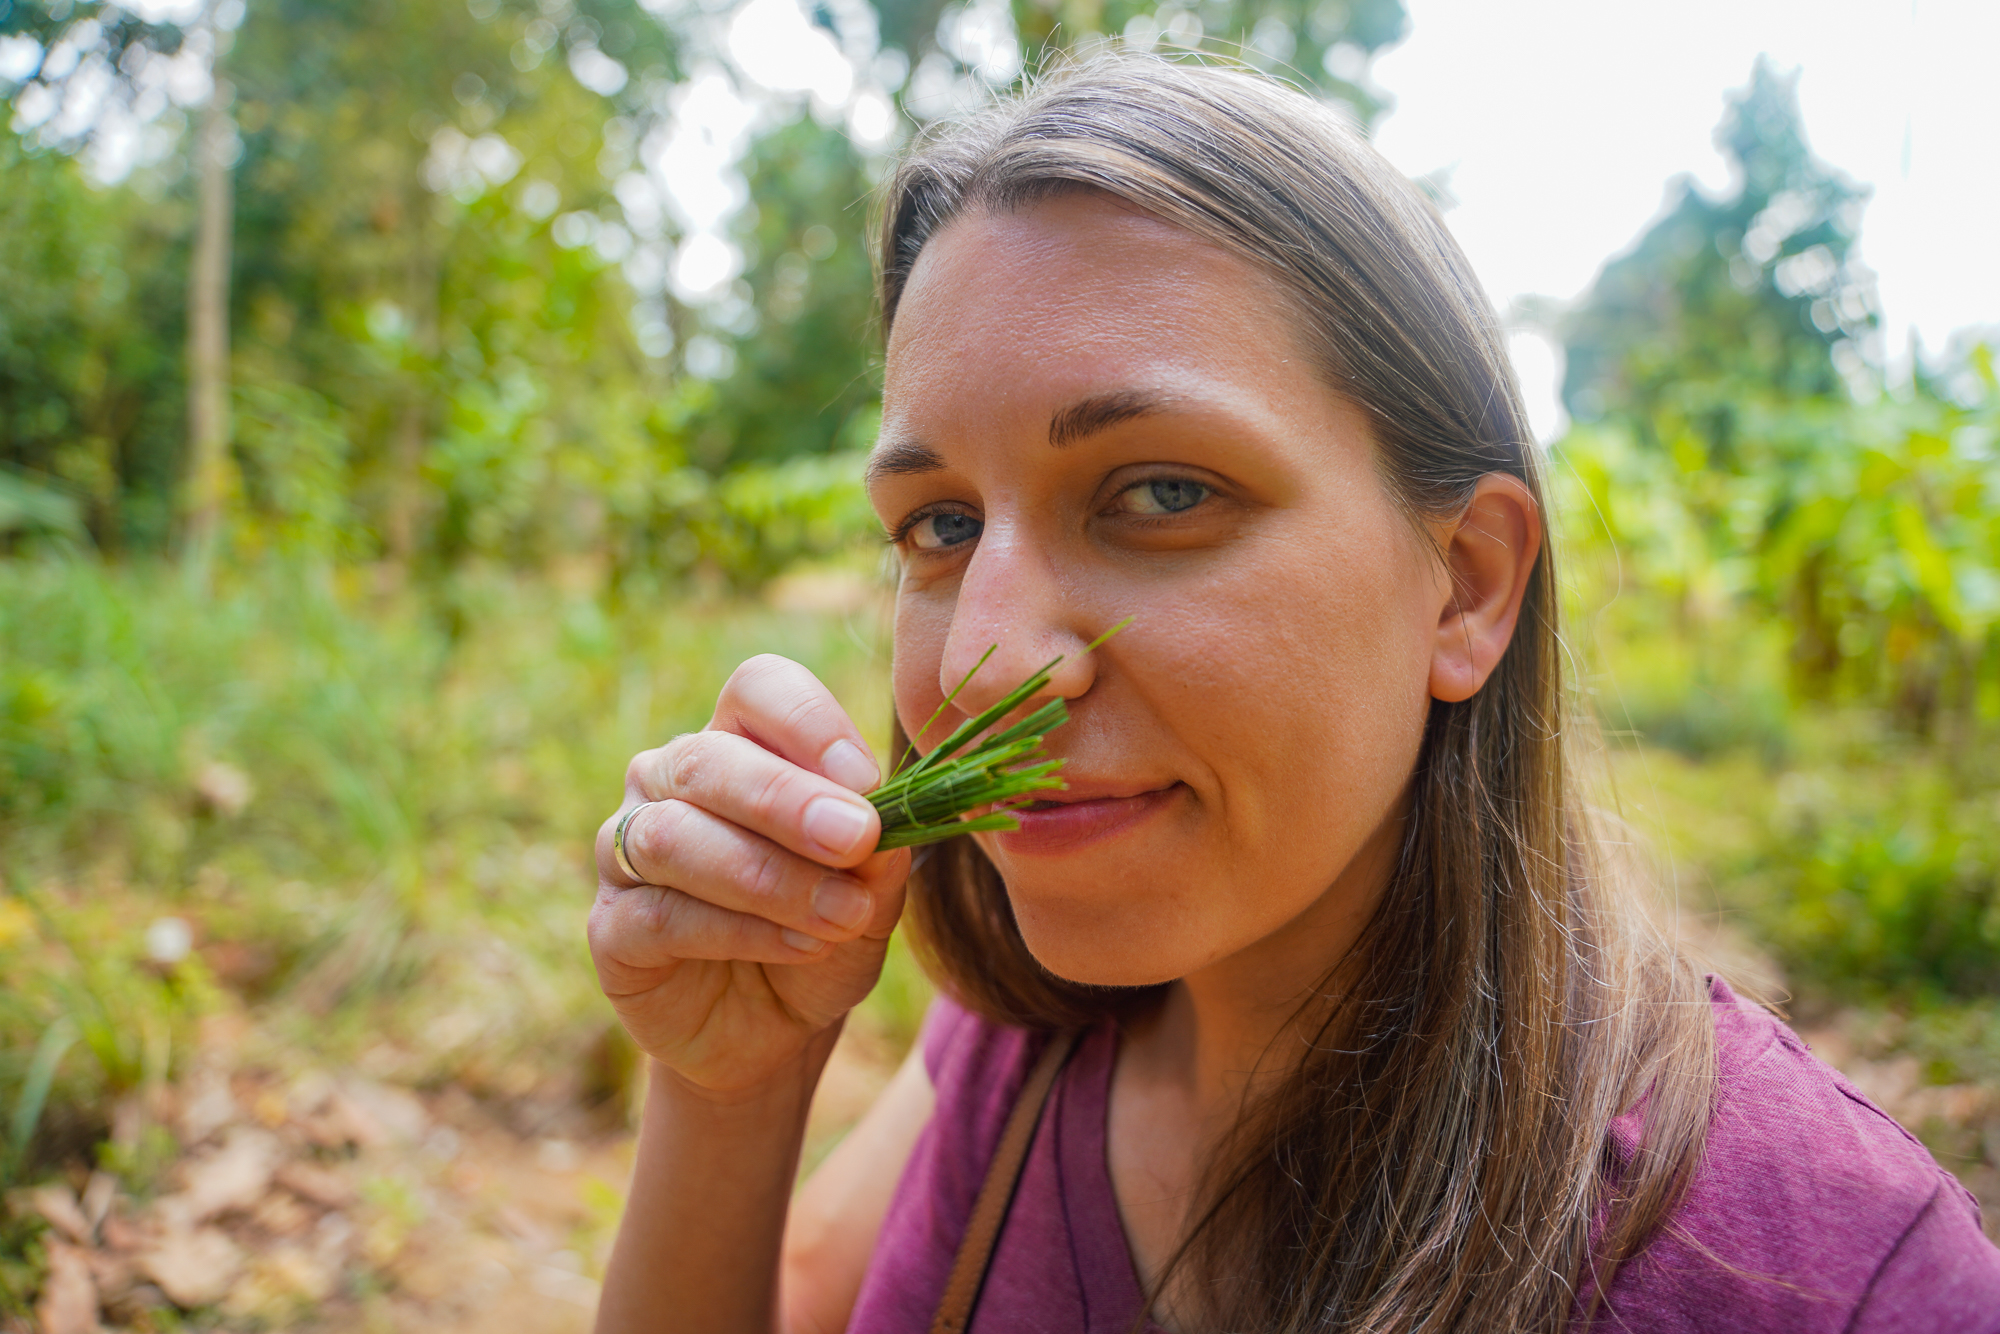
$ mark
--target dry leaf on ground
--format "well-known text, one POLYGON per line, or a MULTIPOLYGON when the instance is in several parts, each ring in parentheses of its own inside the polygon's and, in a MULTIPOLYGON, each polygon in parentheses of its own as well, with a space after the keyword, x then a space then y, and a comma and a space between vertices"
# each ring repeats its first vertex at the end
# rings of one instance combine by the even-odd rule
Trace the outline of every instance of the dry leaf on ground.
POLYGON ((97 1334, 99 1301, 97 1287, 86 1251, 55 1239, 46 1243, 49 1269, 35 1312, 43 1334, 97 1334))
POLYGON ((241 1249, 217 1228, 205 1227, 188 1230, 172 1230, 137 1257, 138 1266, 178 1307, 189 1308, 210 1305, 222 1299, 242 1272, 245 1257, 241 1249))
POLYGON ((59 1232, 79 1246, 89 1247, 95 1243, 94 1228, 68 1185, 52 1184, 36 1188, 29 1195, 31 1206, 59 1232))
POLYGON ((162 1200, 156 1208, 164 1215, 177 1215, 194 1224, 232 1209, 248 1209, 266 1192, 283 1151, 276 1137, 263 1131, 240 1127, 232 1132, 220 1150, 191 1164, 184 1173, 185 1189, 178 1195, 162 1200))

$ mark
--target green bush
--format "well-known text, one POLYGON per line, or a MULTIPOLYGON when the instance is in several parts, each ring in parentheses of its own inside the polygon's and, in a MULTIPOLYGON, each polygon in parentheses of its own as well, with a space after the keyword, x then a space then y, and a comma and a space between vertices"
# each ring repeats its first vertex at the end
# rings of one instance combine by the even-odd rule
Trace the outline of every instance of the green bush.
POLYGON ((1880 991, 1977 994, 2000 983, 2000 774, 1992 760, 2000 702, 2000 392, 1989 349, 1975 346, 1951 374, 1867 403, 1744 401, 1734 405, 1733 468, 1720 468, 1669 413, 1651 420, 1654 442, 1617 423, 1577 428, 1558 446, 1553 462, 1574 623, 1583 627, 1584 690, 1608 731, 1709 762, 1747 751, 1791 799, 1779 803, 1747 853, 1706 869, 1726 901, 1742 907, 1795 977, 1837 993, 1857 985, 1880 991))
POLYGON ((1959 795, 1949 777, 1919 769, 1894 773, 1895 782, 1871 784, 1866 794, 1837 793, 1799 773, 1782 794, 1773 837, 1763 855, 1773 889, 1758 918, 1801 978, 1828 987, 1977 994, 2000 988, 2000 794, 1959 795))

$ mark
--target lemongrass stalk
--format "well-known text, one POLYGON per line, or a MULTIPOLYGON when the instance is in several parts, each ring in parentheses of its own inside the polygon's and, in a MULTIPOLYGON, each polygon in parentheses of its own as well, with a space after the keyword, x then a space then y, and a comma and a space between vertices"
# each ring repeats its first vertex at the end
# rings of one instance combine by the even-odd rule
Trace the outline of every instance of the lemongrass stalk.
MULTIPOLYGON (((989 708, 966 720, 928 754, 916 755, 914 736, 908 753, 889 778, 868 797, 881 816, 882 833, 877 850, 921 845, 973 832, 1019 828, 1012 809, 1065 786, 1056 776, 1064 761, 1042 758, 1045 735, 1069 720, 1066 700, 1055 698, 1003 730, 982 736, 1050 684, 1054 670, 1067 659, 1059 657, 1044 666, 989 708), (963 817, 983 806, 991 809, 969 820, 963 817)), ((916 735, 935 724, 994 653, 998 645, 989 648, 916 735)), ((1081 651, 1087 655, 1131 622, 1128 616, 1081 651)))

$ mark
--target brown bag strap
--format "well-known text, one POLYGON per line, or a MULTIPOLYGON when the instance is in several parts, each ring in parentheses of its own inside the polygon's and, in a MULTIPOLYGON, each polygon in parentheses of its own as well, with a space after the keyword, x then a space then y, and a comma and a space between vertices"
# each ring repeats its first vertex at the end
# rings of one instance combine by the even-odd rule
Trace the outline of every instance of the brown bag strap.
POLYGON ((1076 1045, 1079 1034, 1071 1030, 1054 1035, 1030 1073, 1015 1102, 974 1205, 966 1233, 955 1259, 929 1334, 963 1334, 968 1325, 1042 1111, 1060 1071, 1076 1045))

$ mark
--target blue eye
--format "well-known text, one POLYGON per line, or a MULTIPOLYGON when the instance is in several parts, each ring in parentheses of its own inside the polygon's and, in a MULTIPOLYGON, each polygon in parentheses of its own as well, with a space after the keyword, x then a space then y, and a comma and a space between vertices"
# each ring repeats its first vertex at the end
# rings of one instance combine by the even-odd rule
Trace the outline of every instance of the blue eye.
POLYGON ((1121 494, 1121 507, 1125 512, 1149 515, 1164 515, 1185 512, 1198 504, 1212 492, 1210 488, 1198 482, 1182 478, 1160 478, 1136 484, 1121 494))
POLYGON ((982 522, 968 515, 957 513, 942 513, 927 516, 917 521, 908 531, 908 540, 919 550, 936 550, 958 545, 976 538, 983 528, 982 522))

